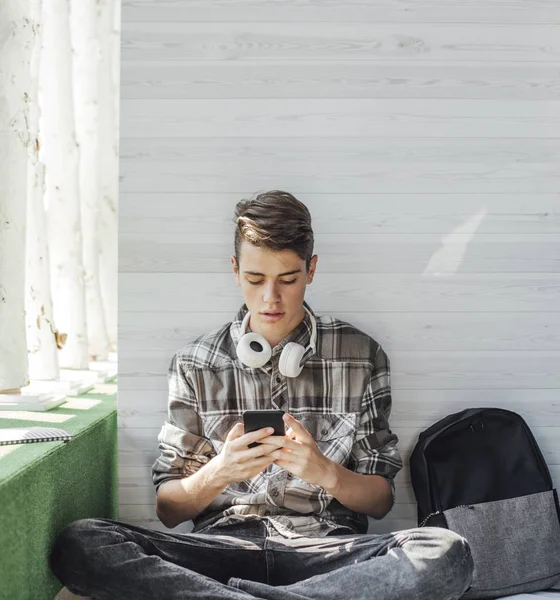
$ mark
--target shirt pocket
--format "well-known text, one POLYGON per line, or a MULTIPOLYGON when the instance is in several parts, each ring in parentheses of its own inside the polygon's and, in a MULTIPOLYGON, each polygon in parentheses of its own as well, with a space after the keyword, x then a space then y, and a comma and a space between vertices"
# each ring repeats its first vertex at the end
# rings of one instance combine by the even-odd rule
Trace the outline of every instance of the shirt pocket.
POLYGON ((328 458, 334 462, 343 465, 347 464, 355 439, 357 427, 357 421, 358 415, 355 413, 301 413, 292 415, 307 429, 317 444, 321 452, 328 458))

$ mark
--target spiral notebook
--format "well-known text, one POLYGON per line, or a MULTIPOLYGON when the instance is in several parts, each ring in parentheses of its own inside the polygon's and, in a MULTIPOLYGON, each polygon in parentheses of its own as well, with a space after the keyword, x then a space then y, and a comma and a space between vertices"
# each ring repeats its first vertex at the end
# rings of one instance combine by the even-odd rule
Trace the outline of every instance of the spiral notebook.
POLYGON ((56 441, 61 440, 66 441, 71 440, 73 436, 67 431, 62 429, 42 426, 31 426, 33 427, 15 428, 0 428, 0 445, 24 443, 56 441))

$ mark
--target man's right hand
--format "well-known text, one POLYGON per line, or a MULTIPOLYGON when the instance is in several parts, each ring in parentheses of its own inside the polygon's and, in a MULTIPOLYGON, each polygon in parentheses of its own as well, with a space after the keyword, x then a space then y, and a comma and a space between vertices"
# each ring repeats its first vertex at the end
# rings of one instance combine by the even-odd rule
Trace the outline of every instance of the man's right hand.
POLYGON ((278 450, 277 446, 263 443, 248 449, 248 445, 272 434, 274 430, 270 428, 265 428, 245 434, 243 423, 237 423, 228 433, 220 453, 215 457, 217 473, 228 485, 232 483, 250 479, 262 471, 277 458, 270 457, 268 453, 278 450))

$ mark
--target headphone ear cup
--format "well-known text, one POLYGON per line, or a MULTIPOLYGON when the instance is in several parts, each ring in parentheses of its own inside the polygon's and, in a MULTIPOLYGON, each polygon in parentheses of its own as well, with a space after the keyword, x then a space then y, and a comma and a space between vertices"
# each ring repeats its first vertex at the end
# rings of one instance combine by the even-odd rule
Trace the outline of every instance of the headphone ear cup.
POLYGON ((272 353, 271 347, 266 338, 256 333, 252 332, 246 334, 241 337, 236 347, 237 355, 243 364, 253 368, 257 368, 265 365, 270 360, 272 353))
POLYGON ((293 378, 299 376, 303 368, 300 364, 305 352, 305 347, 294 342, 288 342, 284 348, 280 356, 279 363, 279 370, 282 375, 293 378))

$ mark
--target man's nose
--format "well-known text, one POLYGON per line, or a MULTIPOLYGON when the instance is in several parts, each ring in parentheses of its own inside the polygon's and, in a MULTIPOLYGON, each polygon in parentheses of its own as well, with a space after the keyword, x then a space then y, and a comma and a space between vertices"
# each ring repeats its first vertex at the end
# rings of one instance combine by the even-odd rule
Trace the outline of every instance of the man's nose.
POLYGON ((271 304, 279 299, 280 295, 278 285, 275 283, 269 283, 271 284, 266 284, 264 289, 263 296, 263 302, 271 304))

